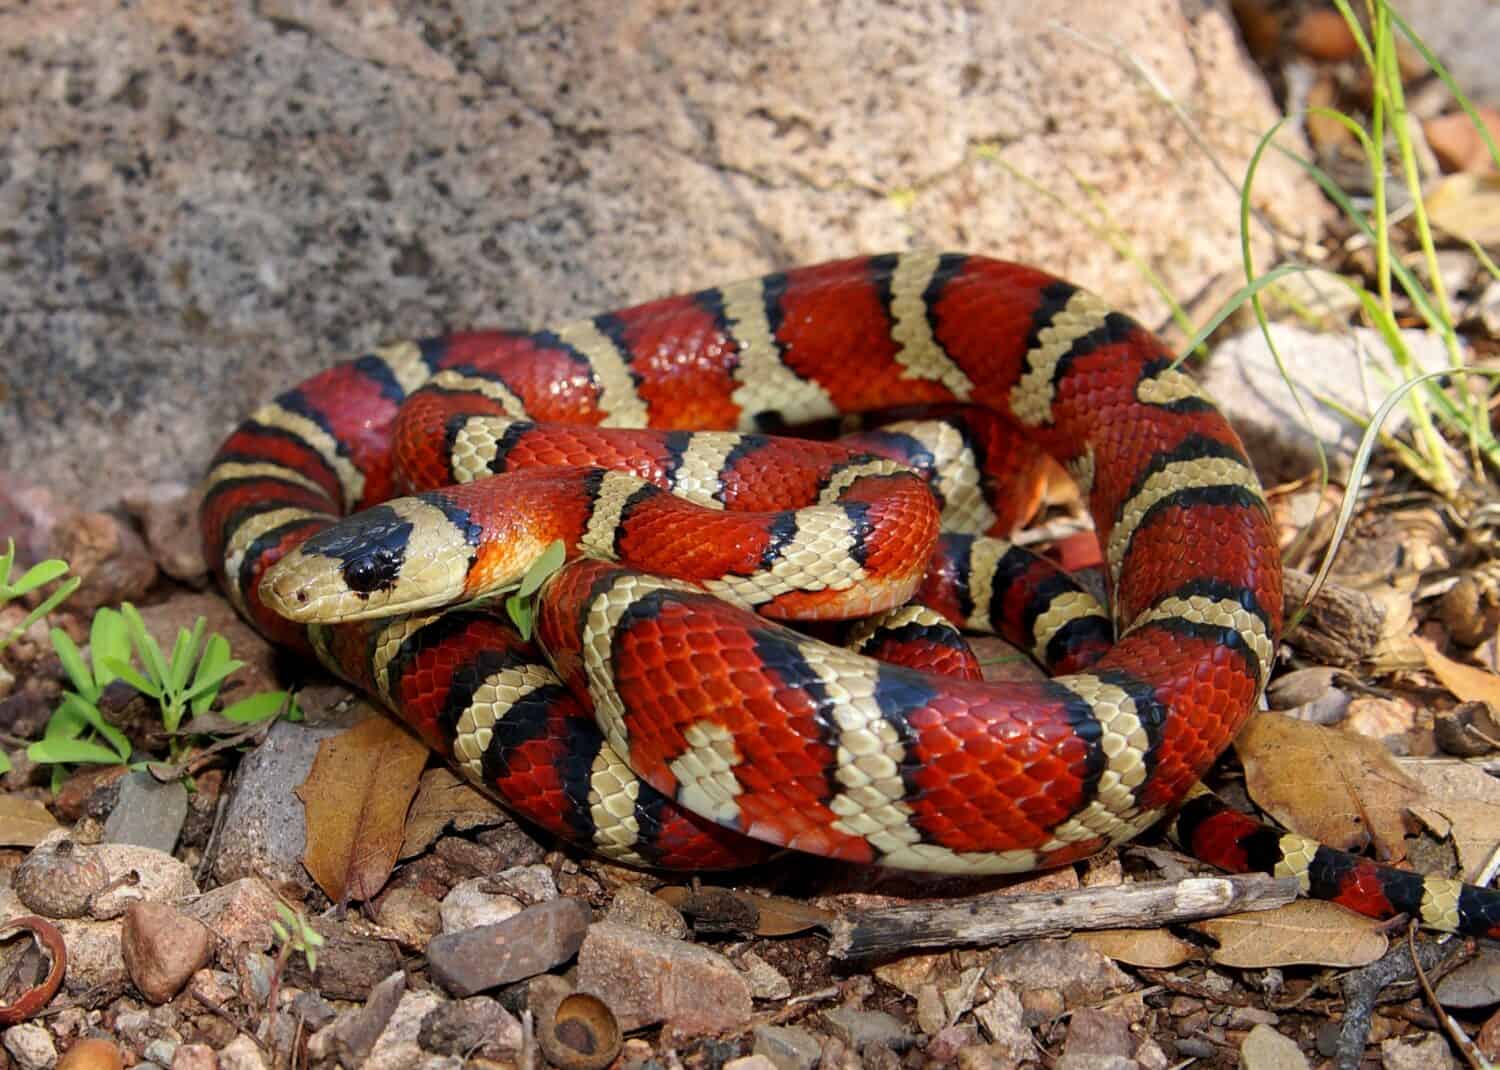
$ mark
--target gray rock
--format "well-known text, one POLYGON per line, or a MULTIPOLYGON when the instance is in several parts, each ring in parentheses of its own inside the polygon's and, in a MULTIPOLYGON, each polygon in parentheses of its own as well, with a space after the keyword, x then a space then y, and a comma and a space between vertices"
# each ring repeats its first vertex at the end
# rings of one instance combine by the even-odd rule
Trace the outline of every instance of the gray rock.
POLYGON ((469 1056, 484 1049, 490 1057, 519 1051, 523 1043, 522 1023, 495 1000, 484 997, 472 997, 441 1004, 423 1019, 418 1036, 422 1050, 439 1054, 469 1056))
POLYGON ((221 884, 256 875, 269 880, 284 880, 307 886, 310 882, 300 860, 306 846, 306 828, 303 804, 294 793, 310 770, 320 743, 343 729, 337 725, 314 726, 281 721, 272 726, 263 742, 242 759, 216 842, 212 846, 212 871, 221 884))
POLYGON ((174 848, 188 812, 188 796, 183 783, 176 780, 164 783, 144 771, 134 771, 120 778, 118 801, 105 822, 104 842, 141 845, 169 854, 174 848))
POLYGON ((680 939, 687 935, 688 927, 681 913, 663 900, 633 885, 623 884, 616 890, 605 916, 606 920, 647 930, 666 936, 680 939))
POLYGON ((219 1070, 266 1070, 267 1064, 263 1053, 250 1036, 240 1033, 217 1053, 219 1070))
POLYGON ((832 1033, 852 1048, 860 1051, 868 1045, 902 1051, 911 1045, 913 1037, 907 1026, 894 1016, 884 1012, 864 1010, 854 1007, 842 1006, 822 1012, 822 1017, 832 1033))
POLYGON ((485 926, 496 925, 522 912, 522 903, 514 896, 494 891, 491 879, 487 877, 477 877, 458 883, 440 902, 440 914, 443 933, 459 933, 485 926))
POLYGON ((802 1028, 759 1025, 753 1029, 753 1053, 765 1056, 780 1070, 814 1070, 821 1056, 821 1049, 817 1038, 811 1033, 802 1028))
MULTIPOLYGON (((505 10, 474 0, 446 9, 383 7, 380 16, 294 0, 215 5, 27 6, 0 14, 0 39, 28 43, 8 60, 0 198, 10 247, 27 251, 0 264, 5 406, 0 406, 0 464, 72 498, 109 502, 140 479, 194 480, 224 432, 252 406, 341 355, 462 323, 541 324, 803 262, 904 246, 960 246, 1046 264, 1152 320, 1164 311, 1144 278, 1091 232, 1087 196, 1066 175, 1104 190, 1110 219, 1181 295, 1238 264, 1236 192, 1214 166, 1236 175, 1276 111, 1239 42, 1227 0, 1080 0, 1067 6, 991 0, 960 8, 929 0, 907 9, 778 1, 728 16, 716 5, 596 9, 531 1, 505 10), (1209 148, 1200 154, 1168 105, 1119 56, 1137 57, 1191 115, 1209 148), (1083 211, 1060 210, 1028 178, 1083 211)), ((1326 211, 1312 185, 1272 153, 1256 181, 1257 205, 1295 236, 1326 211)))
POLYGON ((2 1039, 4 1048, 22 1070, 49 1070, 57 1063, 57 1051, 49 1031, 42 1025, 34 1023, 21 1023, 5 1030, 2 1039))
POLYGON ((1425 42, 1442 60, 1449 72, 1475 104, 1484 103, 1500 106, 1500 72, 1494 61, 1493 43, 1500 38, 1500 8, 1487 0, 1404 0, 1399 10, 1425 42))
POLYGON ((728 958, 712 950, 608 921, 592 924, 579 952, 577 988, 602 998, 614 1012, 622 1030, 629 1031, 663 1021, 687 1035, 726 1032, 741 1028, 752 1015, 752 998, 749 984, 728 958))
POLYGON ((532 906, 499 923, 435 937, 427 947, 428 960, 433 978, 455 995, 468 996, 493 987, 535 976, 571 959, 578 952, 589 926, 591 911, 586 902, 572 898, 560 898, 532 906))
MULTIPOLYGON (((1317 470, 1316 440, 1327 449, 1331 472, 1337 477, 1347 473, 1362 432, 1356 425, 1315 399, 1320 394, 1349 409, 1368 416, 1373 413, 1393 384, 1379 369, 1390 367, 1387 351, 1377 331, 1358 328, 1324 335, 1286 324, 1273 324, 1271 334, 1308 410, 1310 433, 1258 328, 1238 334, 1215 347, 1202 380, 1205 391, 1219 403, 1242 438, 1263 480, 1273 482, 1297 479, 1317 470)), ((1425 371, 1447 366, 1447 354, 1437 336, 1409 329, 1401 334, 1416 364, 1425 371)), ((1404 405, 1396 407, 1385 425, 1387 431, 1399 429, 1406 421, 1404 405)))

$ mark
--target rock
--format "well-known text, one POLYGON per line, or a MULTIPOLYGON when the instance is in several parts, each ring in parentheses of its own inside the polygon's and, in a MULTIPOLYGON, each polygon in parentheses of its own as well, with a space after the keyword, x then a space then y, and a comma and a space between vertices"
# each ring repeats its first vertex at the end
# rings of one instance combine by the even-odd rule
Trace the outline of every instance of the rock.
POLYGON ((976 1006, 973 1012, 975 1019, 992 1041, 991 1047, 996 1048, 1001 1065, 1016 1065, 1036 1058, 1036 1049, 1032 1034, 1025 1021, 1025 1011, 1017 993, 1011 986, 1002 982, 991 981, 987 984, 991 992, 989 1000, 976 1006))
POLYGON ((188 812, 188 797, 183 782, 175 780, 163 783, 144 770, 130 772, 120 780, 117 802, 105 823, 104 834, 106 842, 138 845, 169 854, 174 849, 188 812))
POLYGON ((396 887, 381 895, 377 901, 377 919, 382 926, 396 933, 407 946, 415 948, 425 947, 430 939, 444 929, 439 901, 415 887, 396 887))
POLYGON ((511 867, 500 872, 492 879, 496 885, 508 892, 524 904, 531 905, 557 898, 558 890, 551 868, 543 863, 511 867))
POLYGON ((642 889, 626 884, 617 888, 605 915, 605 920, 620 924, 633 926, 666 936, 679 939, 687 935, 688 927, 681 913, 669 904, 642 889))
POLYGON ((529 907, 500 923, 435 937, 426 950, 433 979, 455 995, 466 996, 500 985, 532 977, 571 959, 578 951, 590 926, 591 912, 586 902, 571 898, 561 898, 529 907))
MULTIPOLYGON (((1472 120, 1462 111, 1429 119, 1423 123, 1423 130, 1431 149, 1445 170, 1478 172, 1495 169, 1488 148, 1472 120)), ((1493 139, 1500 138, 1500 109, 1480 104, 1475 110, 1493 139)))
POLYGON ((843 1006, 824 1011, 821 1016, 833 1034, 841 1039, 851 1048, 861 1051, 867 1046, 883 1047, 902 1052, 912 1044, 912 1036, 906 1025, 892 1015, 879 1011, 862 1010, 854 1007, 843 1006))
MULTIPOLYGON (((442 1003, 438 993, 430 992, 408 992, 403 996, 367 1059, 361 1066, 361 1070, 403 1070, 414 1065, 427 1065, 419 1062, 423 1056, 418 1040, 423 1021, 442 1003)), ((460 1058, 451 1070, 459 1070, 464 1064, 460 1058)))
POLYGON ((205 924, 219 940, 229 945, 242 944, 261 949, 269 947, 273 939, 271 924, 278 917, 276 896, 268 884, 257 878, 243 878, 213 889, 184 906, 184 912, 205 924))
POLYGON ((733 1031, 743 1026, 753 1011, 749 984, 726 957, 708 949, 612 922, 591 924, 578 956, 577 989, 596 995, 608 1004, 625 1032, 662 1021, 688 1035, 733 1031))
POLYGON ((241 1033, 217 1052, 217 1061, 219 1070, 268 1070, 264 1054, 249 1035, 241 1033))
POLYGON ((1294 46, 1308 58, 1328 62, 1336 62, 1357 57, 1359 49, 1358 43, 1347 23, 1338 12, 1330 9, 1318 9, 1305 12, 1299 20, 1293 35, 1294 46))
POLYGON ((821 1051, 817 1037, 803 1028, 765 1025, 757 1025, 753 1031, 753 1053, 767 1057, 778 1070, 814 1070, 821 1056, 821 1051))
POLYGON ((489 1059, 519 1052, 523 1042, 521 1021, 492 999, 476 996, 439 1005, 422 1020, 417 1040, 423 1050, 440 1054, 469 1056, 482 1051, 489 1059))
POLYGON ((202 535, 197 518, 202 498, 200 493, 180 482, 165 482, 137 488, 123 497, 124 505, 141 526, 151 555, 163 572, 182 582, 197 585, 206 580, 208 568, 202 554, 202 535))
POLYGON ((976 1027, 972 1025, 955 1025, 947 1025, 933 1035, 923 1052, 928 1059, 943 1063, 954 1062, 961 1051, 980 1046, 976 1027))
POLYGON ((443 932, 451 934, 500 923, 518 914, 523 906, 516 897, 494 891, 494 885, 489 877, 475 877, 457 884, 440 903, 440 913, 443 932))
POLYGON ((75 1042, 64 1054, 57 1064, 57 1070, 122 1070, 123 1058, 120 1048, 109 1040, 93 1037, 84 1037, 75 1042))
POLYGON ((63 517, 53 529, 50 536, 52 554, 66 560, 72 573, 83 581, 67 601, 70 610, 81 613, 106 605, 117 605, 125 601, 139 601, 155 581, 158 572, 140 536, 112 515, 98 512, 77 512, 63 517))
MULTIPOLYGON (((60 919, 53 922, 64 939, 68 961, 63 983, 65 991, 79 993, 103 986, 121 985, 127 980, 120 954, 120 924, 116 921, 97 921, 81 919, 60 919)), ((13 889, 0 884, 0 918, 12 918, 33 912, 20 901, 13 889)))
POLYGON ((345 1066, 362 1066, 394 1014, 405 993, 405 973, 398 970, 382 980, 371 989, 364 1003, 342 1012, 333 1023, 313 1036, 308 1045, 308 1058, 316 1063, 335 1057, 345 1066))
POLYGON ((161 1067, 168 1067, 172 1065, 179 1042, 164 1038, 159 1038, 149 1042, 144 1048, 142 1053, 145 1059, 161 1067))
POLYGON ((1081 1007, 1076 1009, 1070 1018, 1066 1043, 1060 1065, 1066 1064, 1068 1070, 1082 1070, 1112 1059, 1122 1060, 1127 1066, 1134 1066, 1135 1039, 1131 1033, 1129 1021, 1119 1014, 1112 1014, 1093 1008, 1081 1007))
POLYGON ((28 910, 49 919, 76 918, 88 913, 94 897, 108 884, 110 877, 104 862, 91 846, 82 845, 69 838, 65 830, 59 829, 46 835, 27 855, 13 873, 13 886, 16 894, 28 910))
POLYGON ((164 1003, 175 997, 197 970, 207 965, 214 952, 213 932, 202 923, 165 904, 157 903, 135 903, 125 912, 121 943, 126 969, 137 989, 151 1003, 164 1003))
MULTIPOLYGON (((1236 192, 1217 168, 1236 175, 1277 112, 1262 78, 1241 49, 1227 0, 1083 0, 1065 5, 985 0, 965 10, 935 4, 902 11, 779 1, 728 16, 715 5, 610 8, 608 15, 533 1, 502 13, 480 5, 460 18, 386 6, 376 18, 357 10, 282 1, 263 5, 7 8, 0 34, 28 45, 7 63, 8 166, 0 176, 10 246, 30 250, 0 282, 0 304, 10 310, 0 422, 9 468, 71 500, 111 501, 143 474, 183 483, 197 479, 214 446, 250 408, 326 364, 391 337, 424 335, 452 323, 542 324, 856 250, 959 244, 1060 268, 1152 321, 1164 313, 1145 276, 1091 232, 1087 213, 1058 211, 1045 194, 1086 201, 1069 176, 1104 191, 1104 209, 1143 262, 1165 265, 1171 290, 1189 295, 1238 262, 1236 192), (1101 26, 1119 55, 1143 57, 1150 80, 1096 52, 1101 26), (1152 81, 1201 122, 1189 134, 1152 81)), ((1256 203, 1296 243, 1327 210, 1294 166, 1269 153, 1256 182, 1256 203)))
POLYGON ((766 1056, 758 1054, 752 1054, 730 1060, 723 1064, 724 1070, 777 1070, 776 1064, 766 1056))
POLYGON ((3 1036, 3 1046, 21 1070, 52 1070, 57 1061, 57 1052, 50 1033, 44 1026, 34 1023, 21 1023, 5 1030, 3 1036))
POLYGON ((20 482, 10 472, 0 471, 0 531, 6 532, 6 537, 14 540, 16 549, 15 570, 22 571, 52 555, 49 535, 59 516, 58 507, 51 491, 44 487, 20 482))
MULTIPOLYGON (((1391 365, 1384 344, 1374 329, 1358 328, 1325 335, 1291 325, 1273 324, 1270 332, 1308 407, 1311 433, 1303 429, 1302 418, 1258 327, 1231 337, 1215 348, 1202 379, 1203 388, 1220 404, 1246 446, 1263 481, 1273 483, 1299 478, 1318 468, 1315 438, 1324 442, 1333 478, 1346 475, 1362 431, 1309 396, 1315 391, 1358 413, 1371 414, 1387 392, 1377 373, 1360 371, 1361 362, 1377 360, 1383 368, 1391 365), (1361 382, 1371 383, 1371 397, 1362 394, 1361 382)), ((1400 333, 1417 366, 1425 371, 1447 367, 1447 355, 1440 339, 1424 331, 1406 330, 1400 333)), ((1387 431, 1397 430, 1405 421, 1404 408, 1398 406, 1384 426, 1387 431)))
POLYGON ((308 888, 310 881, 300 861, 307 844, 303 805, 294 792, 310 771, 319 744, 343 729, 333 725, 316 726, 279 721, 271 727, 264 741, 242 759, 224 818, 224 828, 234 829, 234 835, 221 837, 210 863, 216 879, 225 884, 243 877, 259 876, 308 888))
POLYGON ((1492 45, 1500 33, 1500 9, 1485 0, 1415 0, 1400 6, 1402 15, 1433 52, 1440 58, 1457 83, 1474 102, 1500 103, 1500 70, 1496 69, 1492 45))
POLYGON ((1453 1055, 1447 1040, 1439 1033, 1428 1033, 1419 1040, 1408 1038, 1391 1038, 1381 1043, 1380 1051, 1382 1070, 1457 1070, 1462 1065, 1453 1055))
POLYGON ((170 1070, 217 1070, 218 1062, 212 1047, 204 1043, 180 1044, 174 1054, 170 1070))
POLYGON ((1283 1035, 1271 1026, 1261 1024, 1254 1027, 1249 1031, 1241 1045, 1241 1066, 1248 1070, 1306 1070, 1308 1063, 1295 1041, 1283 1035))
POLYGON ((754 998, 768 1000, 785 1000, 791 996, 791 984, 787 978, 762 958, 753 952, 747 950, 733 959, 749 981, 754 998))

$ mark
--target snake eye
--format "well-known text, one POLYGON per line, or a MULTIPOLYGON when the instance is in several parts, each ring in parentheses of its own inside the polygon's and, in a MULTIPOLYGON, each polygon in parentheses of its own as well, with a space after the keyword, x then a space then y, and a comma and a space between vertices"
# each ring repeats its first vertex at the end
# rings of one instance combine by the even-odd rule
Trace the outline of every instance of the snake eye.
POLYGON ((342 570, 344 580, 349 589, 360 594, 368 594, 375 591, 393 587, 400 571, 401 557, 385 547, 347 561, 342 570))

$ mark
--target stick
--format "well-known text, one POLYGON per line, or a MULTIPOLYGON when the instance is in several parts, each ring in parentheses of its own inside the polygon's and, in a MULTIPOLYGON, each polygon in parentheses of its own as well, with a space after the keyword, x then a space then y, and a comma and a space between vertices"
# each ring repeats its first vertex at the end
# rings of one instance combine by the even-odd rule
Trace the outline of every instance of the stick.
POLYGON ((1297 898, 1297 880, 1256 875, 1189 878, 1181 881, 1082 889, 1070 892, 1016 895, 992 894, 959 901, 875 909, 847 914, 832 923, 829 954, 836 958, 860 958, 921 948, 947 948, 966 945, 997 945, 1041 936, 1062 935, 1081 930, 1144 927, 1283 906, 1297 898))

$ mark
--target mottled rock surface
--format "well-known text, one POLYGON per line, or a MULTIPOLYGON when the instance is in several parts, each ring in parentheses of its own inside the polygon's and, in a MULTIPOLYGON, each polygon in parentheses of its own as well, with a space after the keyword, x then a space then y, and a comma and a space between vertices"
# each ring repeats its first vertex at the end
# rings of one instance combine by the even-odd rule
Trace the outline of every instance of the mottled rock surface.
MULTIPOLYGON (((830 5, 559 5, 458 0, 437 10, 383 3, 336 6, 293 0, 86 2, 29 4, 0 14, 7 77, 0 89, 0 246, 0 349, 0 470, 21 470, 67 499, 109 502, 143 479, 193 480, 235 419, 316 368, 382 341, 476 323, 536 325, 806 261, 908 247, 956 247, 1039 262, 1154 322, 1163 310, 1139 273, 1090 233, 1093 187, 1114 225, 1177 294, 1193 295, 1238 261, 1236 192, 1215 167, 1235 177, 1273 114, 1266 90, 1244 56, 1224 0, 1087 0, 1063 6, 992 0, 957 7, 929 0, 901 8, 846 0, 830 5), (1147 70, 1187 110, 1215 158, 1208 158, 1132 64, 1147 70)), ((1270 218, 1297 231, 1318 219, 1322 204, 1275 154, 1266 156, 1253 199, 1270 218)))

